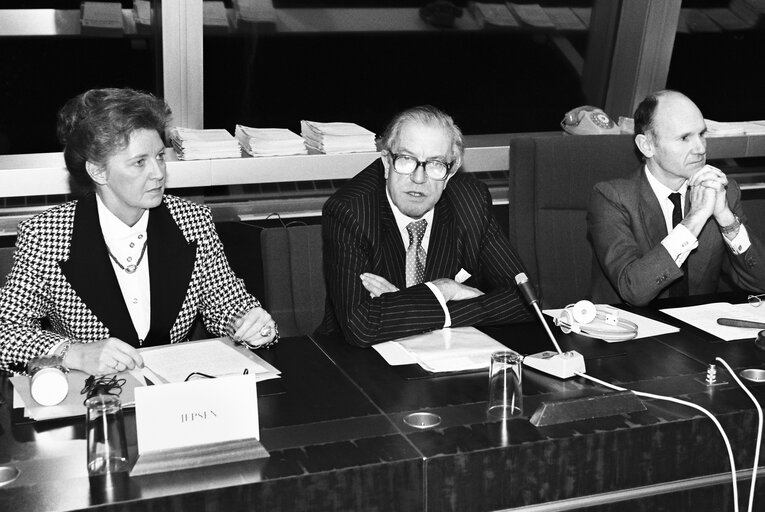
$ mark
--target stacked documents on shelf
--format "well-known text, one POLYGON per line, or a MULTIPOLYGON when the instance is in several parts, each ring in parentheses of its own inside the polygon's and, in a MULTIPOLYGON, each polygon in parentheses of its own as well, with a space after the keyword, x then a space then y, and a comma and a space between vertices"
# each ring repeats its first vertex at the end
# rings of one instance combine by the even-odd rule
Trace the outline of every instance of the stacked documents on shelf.
POLYGON ((103 36, 123 36, 123 18, 121 4, 120 2, 96 2, 86 1, 81 3, 80 12, 81 33, 84 35, 103 36))
POLYGON ((176 127, 171 130, 170 138, 179 160, 190 160, 224 158, 236 158, 241 157, 241 149, 238 141, 225 129, 193 129, 176 127))
POLYGON ((544 10, 548 16, 559 30, 570 30, 574 31, 579 30, 585 30, 587 26, 575 13, 572 8, 564 7, 549 7, 544 10))
POLYGON ((230 29, 227 11, 223 1, 206 0, 202 2, 203 6, 203 26, 207 32, 222 33, 228 33, 230 29))
POLYGON ((235 136, 245 151, 253 156, 279 156, 284 155, 307 154, 307 149, 304 139, 290 130, 281 128, 253 128, 240 125, 236 125, 235 136))
POLYGON ((134 0, 132 12, 137 31, 141 33, 150 33, 151 29, 152 15, 151 2, 148 0, 134 0))
POLYGON ((504 3, 471 2, 469 6, 478 25, 483 28, 500 27, 520 27, 520 24, 513 15, 508 6, 504 3))
POLYGON ((746 135, 765 134, 765 127, 758 122, 752 121, 726 122, 721 122, 705 119, 707 130, 707 137, 739 136, 746 135))
POLYGON ((340 122, 323 123, 303 120, 301 124, 301 134, 308 146, 324 153, 343 153, 376 151, 375 137, 374 133, 354 123, 340 122))
POLYGON ((277 19, 276 11, 271 0, 233 0, 234 8, 237 20, 246 23, 276 23, 277 19))
POLYGON ((555 24, 542 7, 538 4, 522 4, 510 2, 506 2, 510 9, 521 22, 530 26, 546 28, 555 28, 555 24))

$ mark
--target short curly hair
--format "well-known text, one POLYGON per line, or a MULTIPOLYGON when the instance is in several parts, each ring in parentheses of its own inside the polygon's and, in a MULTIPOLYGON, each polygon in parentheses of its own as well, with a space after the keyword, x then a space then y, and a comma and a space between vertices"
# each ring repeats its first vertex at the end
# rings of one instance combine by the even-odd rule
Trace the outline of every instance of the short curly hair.
POLYGON ((86 161, 100 166, 105 164, 110 156, 128 146, 131 134, 137 130, 143 129, 156 130, 163 139, 172 115, 171 110, 165 101, 151 94, 127 88, 106 88, 89 90, 69 100, 58 112, 57 134, 63 149, 66 166, 75 182, 85 189, 92 190, 93 183, 86 169, 86 161))

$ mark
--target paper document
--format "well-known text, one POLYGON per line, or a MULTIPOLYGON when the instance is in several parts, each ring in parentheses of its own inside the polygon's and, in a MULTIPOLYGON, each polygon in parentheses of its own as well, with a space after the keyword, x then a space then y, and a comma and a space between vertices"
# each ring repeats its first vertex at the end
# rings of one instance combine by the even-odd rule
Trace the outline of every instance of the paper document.
MULTIPOLYGON (((86 408, 83 401, 88 397, 82 393, 86 380, 89 376, 83 372, 77 370, 73 370, 67 373, 69 392, 63 401, 59 404, 51 406, 41 406, 32 398, 30 388, 30 377, 23 375, 16 375, 10 378, 14 389, 14 408, 24 407, 24 416, 37 421, 79 416, 85 414, 86 408)), ((134 406, 134 388, 144 386, 142 379, 136 377, 130 372, 122 372, 116 375, 120 382, 121 388, 113 392, 119 396, 123 408, 134 406)))
POLYGON ((418 364, 428 372, 443 372, 473 370, 488 368, 491 354, 499 350, 509 350, 505 346, 482 332, 472 327, 461 327, 436 330, 425 334, 413 336, 372 346, 391 365, 418 364))
POLYGON ((759 329, 724 326, 717 323, 717 318, 729 318, 759 322, 765 322, 765 307, 754 307, 747 303, 733 305, 725 302, 714 303, 687 307, 663 309, 661 311, 686 323, 727 341, 749 338, 755 338, 759 329))
MULTIPOLYGON (((617 310, 619 318, 633 322, 638 326, 638 335, 632 339, 637 339, 661 335, 670 333, 679 332, 679 328, 617 308, 612 307, 612 309, 617 310)), ((550 309, 542 311, 547 315, 553 318, 558 318, 563 309, 550 309)))
POLYGON ((147 377, 153 381, 151 373, 156 374, 160 378, 160 382, 183 382, 193 371, 216 377, 227 375, 243 375, 245 368, 249 374, 255 375, 257 381, 261 381, 279 377, 279 371, 246 348, 233 346, 233 342, 224 337, 214 339, 189 342, 146 348, 139 350, 146 366, 149 370, 147 377))

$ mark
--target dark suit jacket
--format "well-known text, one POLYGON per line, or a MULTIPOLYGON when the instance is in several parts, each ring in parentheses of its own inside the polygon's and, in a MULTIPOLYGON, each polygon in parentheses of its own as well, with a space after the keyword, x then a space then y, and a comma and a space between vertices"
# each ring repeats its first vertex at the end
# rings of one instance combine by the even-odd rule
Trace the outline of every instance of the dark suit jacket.
MULTIPOLYGON (((51 209, 19 225, 14 266, 0 294, 0 368, 21 371, 30 359, 47 352, 65 337, 84 343, 114 337, 138 347, 138 339, 107 252, 99 222, 95 195, 51 209), (41 329, 41 319, 48 317, 52 331, 41 329)), ((223 337, 230 318, 237 312, 258 305, 230 269, 208 208, 171 196, 166 196, 161 204, 150 211, 147 229, 147 258, 150 270, 151 306, 150 330, 142 346, 147 346, 184 341, 197 314, 202 313, 208 331, 223 337)))
MULTIPOLYGON (((599 303, 625 302, 636 305, 643 305, 654 299, 668 296, 667 288, 684 274, 660 242, 668 234, 665 221, 658 201, 641 167, 632 177, 598 183, 593 189, 587 214, 588 234, 595 256, 592 279, 592 299, 599 303)), ((721 273, 728 275, 736 285, 745 290, 760 291, 765 287, 765 248, 751 230, 747 230, 752 244, 744 254, 734 255, 724 241, 714 218, 710 218, 699 235, 697 248, 688 257, 689 293, 693 295, 717 292, 721 273)), ((745 225, 746 219, 740 200, 740 189, 734 180, 728 180, 727 199, 731 210, 745 225)))
MULTIPOLYGON (((405 248, 385 193, 385 182, 382 162, 378 159, 348 182, 327 201, 323 209, 323 248, 328 297, 325 318, 320 331, 329 332, 340 329, 350 343, 363 346, 444 327, 445 315, 432 291, 424 284, 405 288, 405 248), (358 277, 365 272, 380 275, 400 289, 372 300, 358 277)), ((462 268, 473 276, 465 284, 480 288, 486 295, 473 299, 447 302, 453 327, 501 323, 530 318, 530 310, 519 294, 514 279, 523 267, 515 251, 500 230, 491 212, 491 198, 485 185, 467 173, 458 173, 451 178, 435 208, 425 270, 425 281, 454 277, 462 268)))

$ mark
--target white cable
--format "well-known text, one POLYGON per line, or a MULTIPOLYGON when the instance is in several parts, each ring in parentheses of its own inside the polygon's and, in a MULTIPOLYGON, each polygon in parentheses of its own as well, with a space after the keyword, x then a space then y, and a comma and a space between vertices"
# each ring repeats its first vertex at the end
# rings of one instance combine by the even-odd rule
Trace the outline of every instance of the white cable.
POLYGON ((757 472, 759 456, 761 446, 763 417, 763 412, 761 407, 758 402, 746 386, 745 387, 738 377, 727 363, 720 357, 716 357, 715 359, 723 364, 736 382, 742 388, 752 401, 754 404, 758 414, 758 428, 752 473, 748 506, 748 512, 752 512, 755 490, 755 483, 757 472))
POLYGON ((728 438, 724 430, 718 420, 708 411, 702 407, 696 404, 672 397, 636 391, 620 387, 593 377, 581 372, 575 374, 607 387, 619 391, 630 391, 639 396, 674 402, 694 408, 700 411, 709 417, 718 429, 722 436, 727 449, 731 468, 731 472, 733 492, 734 511, 739 512, 735 462, 733 456, 733 452, 728 438))

